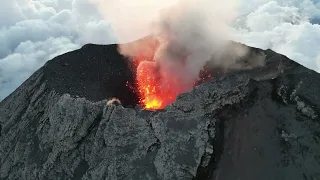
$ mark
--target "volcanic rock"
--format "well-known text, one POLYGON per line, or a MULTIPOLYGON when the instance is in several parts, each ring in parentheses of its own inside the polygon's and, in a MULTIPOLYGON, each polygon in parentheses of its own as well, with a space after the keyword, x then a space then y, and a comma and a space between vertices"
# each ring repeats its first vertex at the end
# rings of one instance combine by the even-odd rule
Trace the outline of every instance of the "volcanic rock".
POLYGON ((137 104, 137 96, 125 83, 134 83, 134 73, 128 60, 117 52, 117 45, 95 45, 89 44, 80 49, 54 58, 36 72, 15 91, 0 103, 0 179, 50 179, 59 180, 70 179, 97 180, 101 179, 116 180, 124 179, 141 180, 170 180, 174 179, 189 180, 211 179, 220 180, 283 180, 320 179, 320 75, 273 51, 251 48, 251 54, 239 63, 255 62, 252 58, 256 53, 265 55, 264 66, 249 68, 245 70, 217 70, 212 67, 211 71, 215 77, 195 87, 192 91, 179 95, 174 103, 159 111, 148 111, 138 107, 129 107, 137 104), (119 99, 123 105, 107 102, 113 98, 119 99))

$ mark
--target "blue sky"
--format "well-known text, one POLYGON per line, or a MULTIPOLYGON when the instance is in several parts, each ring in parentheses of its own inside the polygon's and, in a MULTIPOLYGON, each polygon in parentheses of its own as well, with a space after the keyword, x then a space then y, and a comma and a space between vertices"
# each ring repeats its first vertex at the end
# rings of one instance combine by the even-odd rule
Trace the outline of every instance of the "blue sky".
MULTIPOLYGON (((56 56, 78 48, 87 43, 109 44, 116 42, 116 37, 111 28, 108 17, 104 14, 104 10, 100 7, 96 8, 97 1, 104 1, 102 0, 10 0, 2 2, 0 9, 0 49, 0 100, 6 97, 35 71, 43 65, 46 61, 51 59, 56 56)), ((240 4, 237 8, 238 15, 232 26, 232 39, 244 43, 248 45, 265 49, 269 48, 286 55, 290 58, 310 68, 320 72, 320 24, 320 0, 276 0, 272 1, 266 0, 236 0, 240 4)), ((112 2, 116 0, 104 0, 112 2)), ((108 6, 104 9, 108 10, 108 6)))

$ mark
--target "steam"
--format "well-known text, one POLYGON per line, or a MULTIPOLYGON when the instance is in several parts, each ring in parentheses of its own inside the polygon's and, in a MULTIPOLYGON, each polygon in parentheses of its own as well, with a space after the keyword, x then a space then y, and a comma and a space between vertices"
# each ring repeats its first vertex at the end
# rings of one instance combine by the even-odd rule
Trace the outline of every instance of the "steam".
MULTIPOLYGON (((215 0, 162 0, 161 2, 157 0, 145 0, 127 1, 121 0, 115 1, 91 0, 98 8, 104 16, 107 21, 111 23, 115 34, 120 42, 129 42, 150 34, 148 38, 132 43, 121 45, 119 50, 124 56, 135 57, 142 54, 146 59, 153 58, 155 64, 160 73, 162 90, 177 91, 177 94, 190 90, 193 86, 198 77, 201 70, 207 62, 211 61, 211 63, 224 68, 232 67, 237 68, 241 68, 236 60, 248 53, 248 49, 244 46, 234 48, 230 46, 231 25, 237 16, 237 2, 234 0, 225 0, 221 1, 215 0), (151 45, 156 41, 160 44, 153 57, 153 50, 151 45)), ((148 62, 142 62, 141 65, 148 62)))
POLYGON ((221 50, 227 37, 228 25, 235 16, 233 13, 234 5, 231 1, 226 1, 218 7, 211 1, 204 0, 200 1, 186 0, 180 2, 173 6, 160 12, 159 17, 155 23, 154 21, 154 28, 153 35, 157 38, 161 45, 155 55, 155 60, 159 63, 161 77, 167 81, 172 81, 170 82, 165 82, 169 84, 171 89, 173 84, 177 86, 173 88, 182 91, 187 91, 193 87, 193 84, 198 77, 200 71, 204 66, 212 57, 214 53, 221 50), (224 12, 232 12, 227 14, 224 12))
POLYGON ((118 42, 124 43, 133 41, 150 34, 151 32, 151 22, 155 20, 160 10, 167 8, 179 1, 177 0, 161 0, 163 1, 155 0, 87 0, 95 5, 100 12, 104 17, 107 22, 110 23, 115 34, 118 42))

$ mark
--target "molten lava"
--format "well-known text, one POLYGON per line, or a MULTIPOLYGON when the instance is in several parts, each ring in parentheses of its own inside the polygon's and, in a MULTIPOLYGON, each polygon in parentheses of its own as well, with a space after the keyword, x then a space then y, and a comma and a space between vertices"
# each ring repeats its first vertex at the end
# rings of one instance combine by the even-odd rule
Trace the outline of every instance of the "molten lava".
POLYGON ((140 96, 140 103, 147 109, 160 109, 164 107, 163 99, 166 98, 161 96, 161 90, 159 84, 159 80, 157 76, 156 78, 156 69, 157 69, 154 62, 150 62, 147 61, 140 63, 139 67, 137 71, 137 81, 138 89, 140 96))
MULTIPOLYGON (((179 79, 181 77, 176 77, 172 75, 163 72, 167 72, 162 70, 160 68, 159 62, 155 60, 155 54, 159 46, 159 42, 154 39, 154 43, 149 43, 148 49, 153 49, 146 54, 143 49, 140 49, 133 59, 134 65, 136 69, 136 82, 135 86, 137 91, 139 95, 139 104, 146 109, 153 110, 162 109, 169 104, 173 103, 178 95, 191 88, 183 88, 183 80, 179 79)), ((195 79, 195 82, 191 82, 193 87, 197 85, 195 79)), ((127 84, 128 87, 132 87, 131 85, 127 84)))
MULTIPOLYGON (((136 84, 135 86, 139 95, 139 104, 146 109, 154 110, 162 109, 167 105, 173 102, 177 95, 173 93, 170 89, 165 87, 161 83, 161 78, 158 65, 154 59, 154 56, 159 46, 159 42, 153 39, 148 39, 148 47, 152 51, 146 55, 143 51, 145 50, 140 48, 140 53, 136 54, 134 61, 134 65, 137 70, 136 75, 136 84)), ((131 86, 127 84, 128 88, 131 86)))
POLYGON ((137 72, 137 85, 140 96, 140 103, 144 108, 156 110, 157 109, 162 109, 167 105, 173 102, 178 94, 175 93, 175 91, 171 90, 170 87, 167 88, 163 86, 160 75, 159 74, 159 68, 158 68, 156 63, 152 61, 145 61, 140 63, 137 72))
MULTIPOLYGON (((145 108, 148 109, 160 109, 164 107, 163 100, 158 94, 160 93, 159 79, 155 77, 156 73, 156 70, 155 63, 153 60, 155 52, 159 45, 158 42, 153 39, 152 40, 148 39, 149 43, 150 43, 148 47, 148 48, 152 49, 150 53, 146 55, 143 51, 144 51, 144 49, 140 49, 133 59, 134 61, 134 68, 136 68, 137 69, 136 84, 134 87, 136 87, 135 91, 137 91, 139 95, 139 104, 145 108)), ((127 83, 127 87, 134 89, 132 85, 128 84, 127 83)))

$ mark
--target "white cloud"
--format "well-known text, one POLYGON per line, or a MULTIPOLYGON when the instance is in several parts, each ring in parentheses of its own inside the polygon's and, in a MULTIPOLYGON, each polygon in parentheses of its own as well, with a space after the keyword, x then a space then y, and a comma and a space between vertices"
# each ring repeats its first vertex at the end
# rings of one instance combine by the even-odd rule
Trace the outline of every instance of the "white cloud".
POLYGON ((316 63, 317 59, 320 55, 320 24, 311 24, 310 19, 319 17, 320 13, 319 7, 317 7, 309 0, 289 1, 284 4, 280 2, 274 1, 267 2, 265 3, 261 0, 262 4, 254 7, 255 10, 251 12, 239 19, 239 23, 235 25, 234 34, 235 35, 234 39, 248 45, 264 49, 268 48, 285 55, 292 59, 309 68, 319 72, 320 66, 316 63))
POLYGON ((60 38, 53 38, 53 37, 46 40, 37 42, 27 41, 20 43, 14 50, 11 54, 0 60, 0 88, 1 92, 0 95, 0 99, 3 99, 17 87, 21 84, 21 82, 28 78, 37 68, 42 66, 46 61, 66 52, 79 48, 79 46, 70 41, 70 39, 64 37, 60 38))
POLYGON ((82 45, 88 43, 114 43, 114 39, 107 22, 104 21, 93 6, 86 0, 11 0, 4 2, 0 8, 0 14, 6 14, 0 18, 0 101, 7 96, 34 72, 46 62, 56 56, 78 48, 82 45))
MULTIPOLYGON (((35 71, 47 61, 55 56, 75 49, 86 43, 96 43, 103 44, 116 42, 109 24, 98 12, 96 8, 86 0, 5 0, 0 7, 0 14, 6 15, 0 17, 0 100, 7 96, 35 71)), ((239 3, 239 17, 233 27, 233 39, 249 45, 265 49, 270 48, 278 52, 286 55, 290 58, 310 68, 320 72, 320 4, 319 0, 276 0, 272 1, 268 0, 237 0, 239 3)), ((115 14, 120 10, 114 9, 115 14)), ((131 28, 141 28, 137 26, 131 28)), ((115 0, 105 0, 108 1, 117 1, 115 0)))

